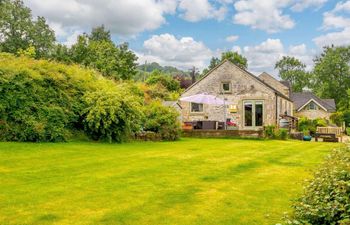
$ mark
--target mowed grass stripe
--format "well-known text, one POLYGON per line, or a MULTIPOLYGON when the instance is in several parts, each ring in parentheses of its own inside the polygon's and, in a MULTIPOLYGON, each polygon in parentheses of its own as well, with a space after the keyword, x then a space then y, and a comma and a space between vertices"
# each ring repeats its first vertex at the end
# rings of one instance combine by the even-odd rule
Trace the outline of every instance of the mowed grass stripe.
POLYGON ((310 176, 311 172, 337 144, 289 141, 234 140, 226 139, 183 139, 177 142, 109 144, 85 142, 35 144, 31 143, 0 143, 0 224, 273 224, 278 222, 285 211, 290 209, 291 200, 300 194, 303 180, 310 176))

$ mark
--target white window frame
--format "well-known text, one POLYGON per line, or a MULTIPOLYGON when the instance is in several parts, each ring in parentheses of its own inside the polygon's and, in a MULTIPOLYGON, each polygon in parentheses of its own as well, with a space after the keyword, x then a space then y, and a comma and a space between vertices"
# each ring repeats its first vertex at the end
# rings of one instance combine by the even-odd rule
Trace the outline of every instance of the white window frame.
POLYGON ((204 104, 200 103, 198 103, 190 102, 190 113, 194 114, 199 113, 197 114, 204 113, 204 104), (193 111, 192 105, 195 104, 202 105, 202 111, 193 111))
POLYGON ((243 100, 243 117, 242 115, 243 120, 242 123, 245 128, 260 128, 264 126, 265 118, 265 104, 264 100, 254 99, 256 100, 243 100), (245 103, 251 103, 252 105, 252 126, 246 126, 245 123, 245 103), (260 126, 256 126, 256 104, 257 102, 261 102, 262 104, 262 114, 263 112, 262 119, 262 125, 260 126))

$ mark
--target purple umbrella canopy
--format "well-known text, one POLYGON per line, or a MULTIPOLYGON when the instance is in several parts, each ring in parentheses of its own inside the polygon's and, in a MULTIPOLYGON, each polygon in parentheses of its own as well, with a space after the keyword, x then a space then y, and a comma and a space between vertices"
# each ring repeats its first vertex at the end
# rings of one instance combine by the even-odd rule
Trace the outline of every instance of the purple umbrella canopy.
POLYGON ((213 95, 206 94, 202 93, 204 94, 198 94, 186 97, 180 98, 180 101, 196 103, 200 104, 217 105, 224 105, 228 103, 223 99, 219 98, 213 95))

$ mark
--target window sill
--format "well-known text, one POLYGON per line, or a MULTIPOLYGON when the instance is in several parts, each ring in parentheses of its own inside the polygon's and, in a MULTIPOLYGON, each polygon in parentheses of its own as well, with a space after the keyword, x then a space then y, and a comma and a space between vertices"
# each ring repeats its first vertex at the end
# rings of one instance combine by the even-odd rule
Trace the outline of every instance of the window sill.
POLYGON ((196 115, 194 116, 203 115, 206 113, 202 112, 190 112, 190 115, 196 115))

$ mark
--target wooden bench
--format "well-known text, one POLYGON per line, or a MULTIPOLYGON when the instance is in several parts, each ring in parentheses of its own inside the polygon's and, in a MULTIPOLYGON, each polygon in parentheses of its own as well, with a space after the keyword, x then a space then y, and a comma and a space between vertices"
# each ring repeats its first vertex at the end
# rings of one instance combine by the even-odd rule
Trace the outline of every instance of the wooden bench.
MULTIPOLYGON (((342 142, 343 130, 341 127, 317 127, 316 135, 318 134, 322 135, 319 137, 323 138, 323 141, 330 142, 339 142, 339 138, 342 142), (325 137, 322 137, 323 136, 325 137)), ((317 138, 315 136, 315 138, 317 142, 317 138)))
POLYGON ((317 143, 318 139, 318 138, 322 138, 324 142, 339 142, 339 139, 337 138, 335 133, 316 133, 315 136, 315 140, 317 143))

